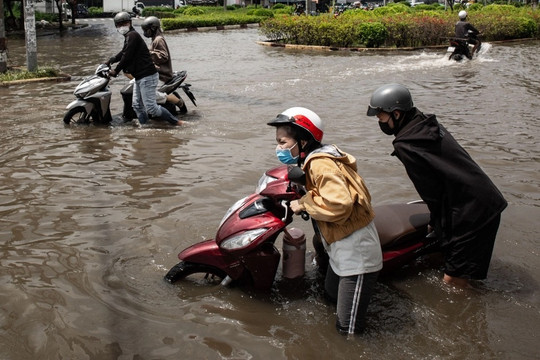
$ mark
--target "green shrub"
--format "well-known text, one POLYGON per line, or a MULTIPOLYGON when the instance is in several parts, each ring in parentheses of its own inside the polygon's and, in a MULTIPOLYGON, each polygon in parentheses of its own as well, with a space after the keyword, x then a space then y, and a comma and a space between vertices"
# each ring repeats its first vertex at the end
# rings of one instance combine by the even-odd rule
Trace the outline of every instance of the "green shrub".
POLYGON ((225 13, 220 15, 216 14, 206 14, 199 16, 186 16, 184 15, 173 18, 162 19, 162 26, 164 30, 184 29, 189 28, 207 27, 231 25, 239 25, 259 23, 263 21, 266 17, 251 16, 244 14, 225 13))
POLYGON ((103 8, 101 7, 88 7, 89 17, 98 17, 103 15, 103 8))
POLYGON ((58 14, 46 13, 42 13, 38 11, 36 11, 35 14, 35 21, 38 22, 42 20, 44 20, 50 22, 50 23, 54 22, 58 22, 58 14))
POLYGON ((376 15, 381 16, 390 14, 394 14, 407 13, 411 11, 411 7, 406 5, 402 3, 391 3, 386 6, 379 7, 374 9, 373 12, 376 15))
POLYGON ((474 3, 470 5, 468 9, 469 12, 479 11, 483 8, 483 4, 479 3, 474 3))
POLYGON ((201 7, 190 7, 186 9, 183 14, 187 16, 199 16, 205 14, 205 10, 201 7))
POLYGON ((293 12, 293 10, 289 8, 280 8, 276 10, 274 10, 274 14, 284 14, 291 15, 293 12))
POLYGON ((253 13, 253 15, 257 16, 266 17, 274 17, 274 13, 272 10, 261 8, 257 8, 253 13))
POLYGON ((414 9, 417 13, 419 11, 430 10, 436 10, 434 11, 444 10, 444 5, 438 3, 435 3, 431 4, 420 4, 415 6, 414 9))
MULTIPOLYGON (((412 7, 399 3, 369 11, 359 10, 350 10, 335 18, 330 15, 322 14, 316 17, 278 15, 261 23, 260 32, 270 40, 294 44, 334 46, 353 46, 360 45, 368 47, 386 46, 391 47, 416 47, 446 44, 448 37, 454 36, 454 28, 458 10, 444 12, 441 7, 423 8, 419 6, 412 7)), ((468 10, 471 23, 483 33, 483 40, 487 41, 536 37, 540 36, 540 11, 524 7, 519 8, 509 5, 490 5, 484 7, 480 4, 470 6, 468 10)))
POLYGON ((364 44, 367 48, 379 47, 384 44, 387 36, 387 32, 386 28, 382 23, 378 22, 367 22, 361 24, 359 28, 360 43, 364 44))

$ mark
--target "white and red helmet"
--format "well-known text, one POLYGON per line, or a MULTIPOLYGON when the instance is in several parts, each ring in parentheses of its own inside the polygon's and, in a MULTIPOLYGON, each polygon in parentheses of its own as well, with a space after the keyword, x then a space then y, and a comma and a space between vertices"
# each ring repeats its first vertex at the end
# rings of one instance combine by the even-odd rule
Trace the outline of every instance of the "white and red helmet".
POLYGON ((288 124, 300 127, 308 131, 317 142, 321 143, 324 133, 324 125, 320 117, 314 112, 306 108, 300 107, 292 107, 279 114, 276 118, 266 124, 273 126, 278 126, 288 124))

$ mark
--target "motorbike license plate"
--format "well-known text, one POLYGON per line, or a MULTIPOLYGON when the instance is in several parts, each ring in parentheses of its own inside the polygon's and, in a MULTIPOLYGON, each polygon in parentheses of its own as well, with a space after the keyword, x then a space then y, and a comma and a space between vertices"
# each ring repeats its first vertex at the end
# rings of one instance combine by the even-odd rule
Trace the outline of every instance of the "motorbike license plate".
POLYGON ((448 46, 447 52, 454 52, 455 48, 455 47, 450 46, 449 48, 448 46))

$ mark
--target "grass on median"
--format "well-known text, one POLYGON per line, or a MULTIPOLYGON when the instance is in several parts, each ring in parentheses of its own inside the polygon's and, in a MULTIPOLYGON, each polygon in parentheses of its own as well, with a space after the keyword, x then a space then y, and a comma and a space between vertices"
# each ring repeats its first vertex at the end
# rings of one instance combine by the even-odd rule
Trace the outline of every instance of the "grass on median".
POLYGON ((39 68, 35 71, 30 72, 30 71, 19 69, 14 68, 8 69, 8 71, 4 73, 0 73, 0 83, 8 82, 12 81, 32 79, 41 78, 47 78, 58 77, 62 75, 61 71, 58 69, 50 67, 45 67, 43 68, 39 68))

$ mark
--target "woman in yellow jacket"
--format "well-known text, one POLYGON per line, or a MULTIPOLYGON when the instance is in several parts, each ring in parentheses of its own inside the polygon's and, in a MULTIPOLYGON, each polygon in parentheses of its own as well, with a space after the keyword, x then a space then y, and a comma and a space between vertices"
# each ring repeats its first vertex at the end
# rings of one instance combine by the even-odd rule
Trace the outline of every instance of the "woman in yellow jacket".
POLYGON ((382 254, 379 239, 373 220, 375 216, 371 204, 371 198, 362 178, 358 175, 355 158, 344 152, 334 145, 325 145, 321 143, 324 130, 320 117, 311 110, 300 107, 295 107, 286 110, 267 124, 276 127, 277 154, 279 161, 288 164, 299 164, 306 174, 306 194, 299 200, 290 202, 291 209, 297 214, 306 211, 315 221, 316 231, 321 236, 323 244, 329 258, 329 265, 326 272, 325 291, 329 298, 337 303, 337 317, 336 326, 339 333, 350 334, 362 332, 365 326, 365 315, 379 272, 382 268, 382 254))

